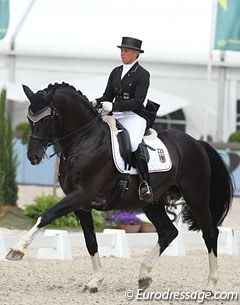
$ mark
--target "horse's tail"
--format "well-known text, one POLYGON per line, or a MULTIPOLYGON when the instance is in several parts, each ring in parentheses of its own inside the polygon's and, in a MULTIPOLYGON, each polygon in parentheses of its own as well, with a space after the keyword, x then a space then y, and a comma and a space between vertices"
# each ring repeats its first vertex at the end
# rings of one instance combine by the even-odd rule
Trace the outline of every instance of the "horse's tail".
MULTIPOLYGON (((210 208, 213 220, 213 224, 217 226, 221 224, 225 218, 231 206, 234 190, 233 181, 229 172, 223 160, 216 150, 210 146, 207 142, 199 141, 199 143, 203 146, 207 153, 210 161, 211 167, 210 193, 210 208)), ((187 207, 183 213, 183 218, 189 225, 189 230, 200 230, 199 226, 196 220, 188 208, 187 207)))

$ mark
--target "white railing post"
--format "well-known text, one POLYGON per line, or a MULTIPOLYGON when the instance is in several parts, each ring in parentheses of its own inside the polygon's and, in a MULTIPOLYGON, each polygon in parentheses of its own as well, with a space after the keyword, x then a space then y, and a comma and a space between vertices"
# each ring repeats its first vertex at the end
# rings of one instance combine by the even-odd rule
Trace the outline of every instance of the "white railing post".
POLYGON ((106 234, 114 234, 116 239, 115 238, 115 243, 113 247, 99 247, 99 255, 102 257, 109 257, 111 256, 125 258, 130 258, 130 253, 129 246, 126 233, 124 230, 114 229, 106 229, 103 231, 103 235, 106 234))
POLYGON ((64 230, 46 230, 44 234, 44 236, 57 236, 58 238, 57 246, 54 248, 40 248, 37 253, 37 259, 51 259, 68 260, 72 260, 72 250, 70 240, 68 234, 68 232, 64 230))
POLYGON ((237 254, 239 253, 238 244, 238 240, 237 235, 233 228, 227 227, 219 227, 219 232, 218 249, 218 253, 221 254, 237 254))
MULTIPOLYGON (((143 247, 155 245, 158 238, 157 233, 127 233, 123 230, 115 229, 106 229, 101 233, 97 233, 97 238, 99 246, 99 255, 103 257, 112 257, 130 258, 130 247, 140 246, 143 247)), ((31 244, 30 248, 38 249, 37 254, 37 259, 49 259, 72 260, 72 248, 77 247, 75 248, 85 247, 85 242, 83 233, 71 234, 64 230, 46 230, 43 235, 37 236, 31 244)), ((163 253, 163 255, 176 256, 185 256, 187 251, 196 248, 205 248, 201 233, 195 232, 187 232, 182 229, 181 221, 179 221, 177 225, 179 232, 178 236, 163 253)), ((228 227, 219 227, 218 254, 239 254, 240 232, 228 227)), ((19 241, 20 237, 18 236, 3 236, 0 230, 0 260, 4 260, 8 249, 14 246, 19 241)))
POLYGON ((4 260, 7 253, 4 239, 1 231, 0 234, 0 260, 4 260))

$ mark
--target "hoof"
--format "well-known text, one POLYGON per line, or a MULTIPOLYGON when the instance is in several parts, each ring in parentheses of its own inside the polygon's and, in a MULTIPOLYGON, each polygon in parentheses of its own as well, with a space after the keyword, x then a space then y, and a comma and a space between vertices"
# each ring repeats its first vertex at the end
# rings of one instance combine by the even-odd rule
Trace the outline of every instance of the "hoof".
POLYGON ((6 256, 6 259, 11 260, 21 260, 23 258, 24 254, 24 253, 17 250, 15 250, 11 249, 6 256))
POLYGON ((84 293, 88 292, 86 293, 94 293, 98 292, 98 288, 96 287, 91 288, 87 286, 86 285, 82 292, 84 293))
POLYGON ((152 282, 152 278, 148 277, 141 279, 138 281, 138 285, 139 289, 143 289, 144 290, 148 288, 152 282))

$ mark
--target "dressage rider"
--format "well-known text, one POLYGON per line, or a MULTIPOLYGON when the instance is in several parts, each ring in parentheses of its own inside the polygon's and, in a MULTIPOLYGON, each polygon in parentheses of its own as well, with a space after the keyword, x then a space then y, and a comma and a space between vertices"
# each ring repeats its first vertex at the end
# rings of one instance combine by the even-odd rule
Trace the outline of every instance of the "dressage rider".
MULTIPOLYGON (((148 91, 150 80, 150 73, 139 64, 138 59, 140 54, 144 52, 141 48, 142 41, 138 39, 130 37, 122 37, 122 42, 120 46, 117 47, 121 49, 121 58, 123 65, 114 68, 110 74, 105 91, 102 97, 98 98, 92 102, 94 106, 101 104, 103 109, 108 112, 112 112, 113 116, 127 129, 129 133, 134 162, 138 172, 140 180, 139 191, 139 199, 149 202, 153 202, 153 193, 149 181, 148 167, 147 162, 144 156, 141 152, 139 145, 142 141, 146 128, 150 126, 153 123, 152 118, 153 113, 143 104, 145 100, 148 91)), ((156 110, 153 114, 155 119, 156 110)))

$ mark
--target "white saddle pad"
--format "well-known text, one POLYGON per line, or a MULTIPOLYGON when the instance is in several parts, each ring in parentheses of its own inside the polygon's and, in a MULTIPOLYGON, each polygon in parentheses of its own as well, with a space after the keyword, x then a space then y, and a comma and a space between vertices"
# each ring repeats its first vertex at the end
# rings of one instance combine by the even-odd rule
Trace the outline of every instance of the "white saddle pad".
MULTIPOLYGON (((144 137, 144 142, 152 148, 155 150, 153 150, 148 148, 150 159, 148 165, 149 173, 169 171, 172 166, 172 162, 168 151, 166 147, 163 143, 157 136, 156 130, 151 129, 151 135, 144 137)), ((114 126, 114 121, 115 121, 113 117, 103 117, 103 119, 109 126, 111 133, 112 154, 115 165, 119 172, 124 173, 128 173, 133 175, 137 174, 136 169, 132 167, 130 170, 124 170, 124 161, 120 154, 119 145, 116 134, 119 132, 114 126)))

